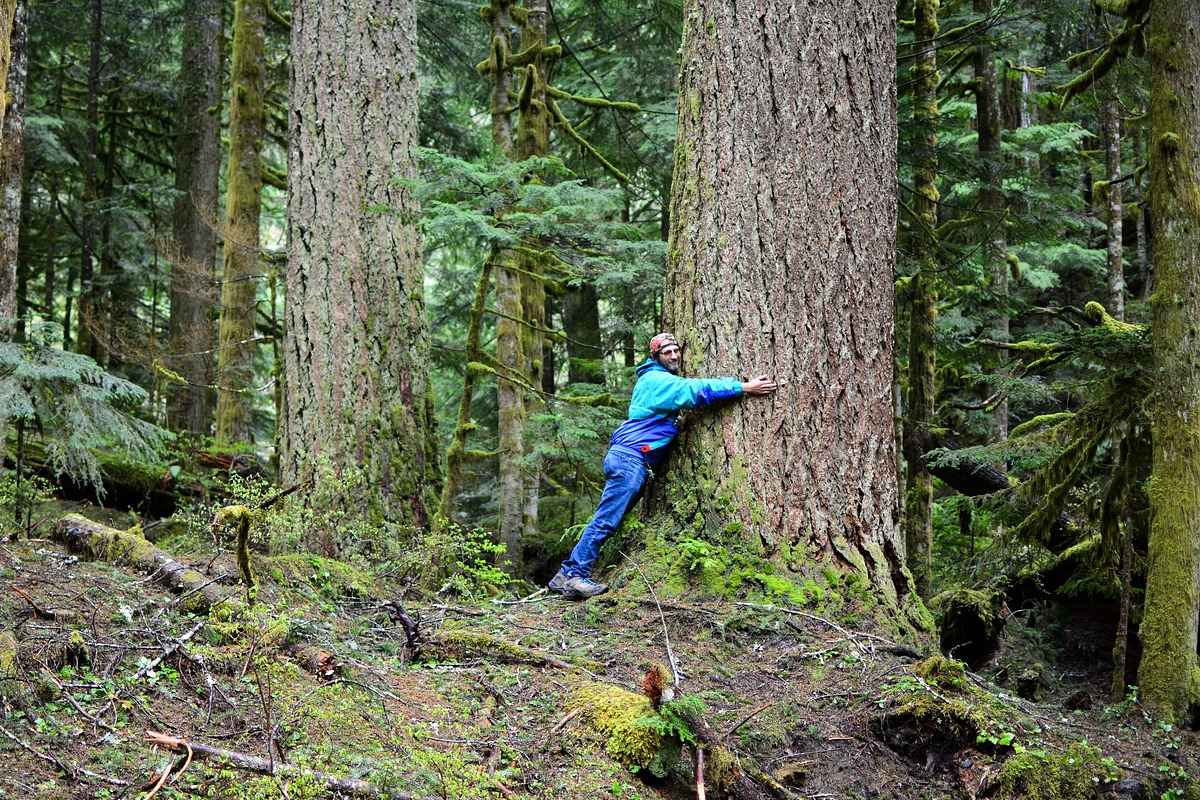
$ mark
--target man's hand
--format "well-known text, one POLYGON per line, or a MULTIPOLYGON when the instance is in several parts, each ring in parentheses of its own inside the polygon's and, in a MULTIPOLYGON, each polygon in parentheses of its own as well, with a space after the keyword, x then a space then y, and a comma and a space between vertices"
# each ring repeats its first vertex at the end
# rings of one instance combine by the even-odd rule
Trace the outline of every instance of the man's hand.
POLYGON ((760 396, 768 395, 776 391, 777 385, 775 381, 769 376, 765 375, 761 375, 749 381, 742 383, 742 390, 745 395, 760 396))

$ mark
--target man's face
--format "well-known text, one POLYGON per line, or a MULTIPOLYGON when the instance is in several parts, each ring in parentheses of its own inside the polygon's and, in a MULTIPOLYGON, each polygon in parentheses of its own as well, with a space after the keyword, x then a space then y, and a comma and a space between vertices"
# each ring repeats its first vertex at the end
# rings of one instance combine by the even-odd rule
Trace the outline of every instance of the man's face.
POLYGON ((677 345, 669 344, 659 351, 658 358, 658 362, 666 369, 673 374, 678 374, 681 366, 681 350, 677 345))

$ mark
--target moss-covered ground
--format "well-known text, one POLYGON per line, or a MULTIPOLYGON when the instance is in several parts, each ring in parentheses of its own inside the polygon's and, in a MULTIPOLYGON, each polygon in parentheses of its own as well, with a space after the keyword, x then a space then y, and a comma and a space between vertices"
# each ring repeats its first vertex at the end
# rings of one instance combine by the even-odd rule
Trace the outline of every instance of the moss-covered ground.
MULTIPOLYGON (((0 544, 0 631, 17 644, 0 700, 0 798, 143 797, 167 764, 178 772, 184 759, 146 745, 144 731, 151 730, 332 776, 365 779, 380 791, 425 798, 694 798, 691 748, 663 752, 679 742, 678 717, 654 711, 640 688, 649 665, 668 660, 659 611, 640 580, 625 581, 607 595, 581 604, 543 595, 474 602, 443 595, 407 596, 404 587, 325 558, 258 558, 259 602, 244 618, 188 616, 172 594, 121 565, 80 561, 46 538, 0 544), (416 660, 396 614, 397 602, 418 623, 425 645, 416 660), (190 639, 156 663, 168 646, 202 622, 190 639)), ((949 659, 920 657, 856 627, 863 616, 848 592, 836 606, 778 591, 747 603, 675 593, 660 609, 683 677, 679 690, 742 763, 775 778, 782 796, 810 798, 1082 798, 1127 796, 1186 798, 1200 769, 1196 734, 1154 724, 1135 702, 1068 712, 1061 703, 1071 688, 1062 676, 1034 701, 1017 698, 949 659)), ((156 797, 303 798, 331 796, 321 781, 302 772, 274 778, 197 758, 156 797)), ((175 556, 240 595, 234 557, 175 551, 175 556)), ((116 514, 93 512, 110 524, 128 524, 116 514)))

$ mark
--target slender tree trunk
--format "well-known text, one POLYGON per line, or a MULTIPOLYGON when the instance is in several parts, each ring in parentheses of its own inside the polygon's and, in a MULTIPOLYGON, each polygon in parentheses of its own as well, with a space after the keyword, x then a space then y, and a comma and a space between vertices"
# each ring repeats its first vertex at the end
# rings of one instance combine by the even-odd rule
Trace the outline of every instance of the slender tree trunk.
POLYGON ((264 29, 266 18, 266 0, 236 0, 231 71, 228 174, 224 234, 224 254, 218 344, 218 391, 216 435, 219 442, 251 441, 251 393, 253 374, 256 299, 259 268, 259 233, 262 183, 260 153, 264 132, 264 29))
POLYGON ((440 488, 429 370, 429 337, 424 305, 422 258, 415 197, 396 180, 411 180, 417 174, 412 151, 418 142, 415 3, 380 0, 304 0, 293 3, 288 217, 289 221, 285 427, 281 465, 286 483, 311 475, 322 458, 340 473, 361 469, 365 485, 340 502, 365 505, 371 516, 406 526, 426 526, 440 488))
POLYGON ((0 36, 4 36, 4 58, 0 58, 0 65, 7 83, 0 87, 0 106, 5 106, 0 112, 0 191, 2 198, 0 209, 0 339, 6 339, 14 333, 8 320, 21 316, 22 309, 17 308, 17 273, 20 250, 20 231, 23 208, 27 211, 30 200, 22 190, 26 183, 24 173, 24 135, 25 95, 27 79, 27 3, 21 0, 10 14, 10 9, 0 5, 0 36), (9 30, 6 36, 3 23, 9 21, 9 30))
MULTIPOLYGON (((524 72, 523 83, 518 100, 517 159, 545 156, 549 150, 550 115, 546 100, 546 80, 554 59, 547 54, 546 35, 548 11, 547 0, 526 0, 518 51, 532 54, 524 72)), ((540 258, 521 257, 521 302, 525 324, 521 325, 523 372, 530 387, 541 388, 545 369, 543 358, 546 322, 546 292, 542 276, 543 268, 540 258)), ((542 464, 529 440, 534 431, 532 417, 544 409, 544 400, 531 390, 524 399, 524 428, 522 432, 522 458, 519 468, 522 473, 521 520, 519 532, 501 530, 501 538, 506 544, 510 560, 518 571, 522 565, 519 553, 522 538, 537 531, 542 464)))
POLYGON ((1106 156, 1106 185, 1103 195, 1106 200, 1105 211, 1107 230, 1108 300, 1108 312, 1118 320, 1124 320, 1124 306, 1125 284, 1123 265, 1123 243, 1122 238, 1123 222, 1121 185, 1115 182, 1121 174, 1120 142, 1120 108, 1115 99, 1109 98, 1101 106, 1102 126, 1102 135, 1106 156))
POLYGON ((107 368, 112 368, 121 362, 128 349, 125 333, 117 327, 130 315, 134 301, 128 279, 119 269, 112 237, 113 220, 112 201, 115 192, 117 147, 119 124, 115 111, 119 104, 119 91, 110 91, 106 112, 107 134, 104 141, 103 166, 99 197, 104 210, 99 216, 99 265, 100 285, 108 289, 95 292, 100 307, 94 312, 97 344, 97 361, 107 368))
POLYGON ((83 187, 79 225, 81 240, 81 252, 78 275, 80 288, 77 306, 77 330, 75 345, 77 351, 95 358, 99 356, 97 339, 94 334, 96 297, 94 282, 94 242, 97 195, 97 175, 99 151, 99 105, 101 61, 101 52, 103 44, 103 0, 90 0, 90 41, 86 109, 86 138, 83 169, 83 187))
POLYGON ((809 6, 798 25, 791 3, 765 0, 750 14, 719 0, 689 0, 685 8, 665 311, 665 323, 684 343, 689 371, 705 375, 774 374, 781 388, 772 398, 750 398, 688 419, 662 491, 672 506, 672 530, 758 551, 777 560, 781 569, 813 575, 819 562, 863 576, 891 611, 902 604, 912 612, 891 614, 896 626, 919 625, 897 531, 892 416, 893 269, 895 254, 895 5, 879 0, 809 6), (814 69, 817 63, 837 63, 837 69, 814 69))
MULTIPOLYGON (((18 0, 0 0, 0 98, 7 97, 9 75, 13 58, 13 47, 16 30, 16 16, 18 9, 18 0)), ((0 102, 0 126, 2 126, 7 112, 7 103, 0 102)))
MULTIPOLYGON (((1141 280, 1141 301, 1148 302, 1153 290, 1153 280, 1151 252, 1152 248, 1152 237, 1150 219, 1150 207, 1145 177, 1139 177, 1135 186, 1138 198, 1136 224, 1138 269, 1141 280)), ((1147 144, 1148 132, 1143 124, 1137 139, 1138 146, 1134 156, 1140 161, 1150 158, 1147 144)))
MULTIPOLYGON (((999 312, 991 321, 989 337, 996 341, 1007 342, 1010 336, 1010 318, 1008 312, 1009 288, 1009 270, 1005 221, 1006 201, 1001 185, 1002 158, 1000 150, 1001 118, 996 64, 992 43, 986 36, 976 45, 975 58, 977 146, 983 186, 981 190, 979 206, 987 239, 985 254, 991 279, 991 289, 999 312)), ((1000 442, 1008 438, 1008 403, 1006 398, 998 402, 991 415, 993 439, 1000 442)), ((974 11, 986 17, 993 12, 993 0, 974 0, 974 11)), ((992 359, 995 371, 1002 371, 1007 359, 1003 350, 996 352, 992 359)))
POLYGON ((1152 514, 1144 611, 1140 631, 1143 647, 1138 681, 1142 699, 1151 712, 1166 721, 1181 721, 1200 700, 1200 668, 1197 664, 1197 637, 1200 614, 1200 424, 1200 364, 1195 357, 1200 316, 1200 296, 1194 288, 1200 284, 1200 179, 1200 6, 1190 0, 1153 0, 1147 39, 1151 65, 1150 196, 1155 224, 1154 269, 1156 288, 1152 302, 1152 332, 1156 371, 1155 390, 1151 412, 1154 452, 1150 494, 1152 514))
POLYGON ((177 192, 173 214, 175 256, 172 268, 170 296, 170 366, 186 383, 173 385, 167 406, 167 423, 171 429, 206 435, 213 420, 213 360, 211 352, 215 331, 209 312, 215 301, 214 269, 220 163, 220 111, 223 55, 222 38, 223 17, 221 0, 194 0, 185 5, 182 62, 177 78, 180 100, 176 123, 175 154, 175 188, 177 192))
POLYGON ((476 283, 476 293, 470 314, 465 349, 466 363, 462 391, 460 395, 456 424, 446 456, 446 476, 440 503, 440 514, 448 519, 455 519, 454 504, 458 494, 462 488, 464 466, 471 457, 485 455, 467 450, 468 434, 477 427, 470 415, 478 376, 485 366, 480 344, 482 323, 494 260, 490 258, 484 262, 476 283))
POLYGON ((932 477, 925 465, 924 455, 929 445, 936 393, 934 325, 936 309, 936 239, 933 230, 937 224, 937 131, 938 115, 937 86, 939 79, 934 41, 937 37, 939 0, 918 0, 915 4, 915 39, 924 44, 916 55, 913 68, 914 122, 919 131, 914 177, 913 216, 913 256, 919 267, 909 286, 910 310, 908 388, 906 411, 905 454, 908 467, 904 521, 907 559, 919 595, 924 599, 929 593, 932 570, 932 477))

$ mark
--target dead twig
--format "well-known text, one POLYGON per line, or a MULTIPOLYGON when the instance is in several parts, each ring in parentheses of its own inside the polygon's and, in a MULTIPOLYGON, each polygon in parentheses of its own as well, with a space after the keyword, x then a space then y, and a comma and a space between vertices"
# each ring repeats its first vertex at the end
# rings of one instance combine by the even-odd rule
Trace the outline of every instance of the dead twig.
POLYGON ((664 642, 667 655, 673 674, 674 687, 678 688, 681 680, 686 677, 682 672, 672 649, 664 613, 655 591, 639 564, 622 551, 621 555, 631 563, 647 587, 656 605, 664 633, 664 642))
POLYGON ((551 730, 550 735, 554 735, 561 731, 563 728, 580 714, 582 710, 580 707, 566 714, 551 730))
MULTIPOLYGON (((322 783, 331 790, 361 797, 379 797, 379 793, 371 784, 359 779, 338 777, 315 771, 308 771, 294 765, 284 764, 272 764, 263 758, 187 740, 159 732, 147 730, 144 737, 148 744, 175 752, 190 751, 198 759, 216 761, 231 767, 265 775, 284 777, 307 775, 322 783)), ((387 796, 392 800, 414 800, 412 795, 391 790, 387 796)))
POLYGON ((757 707, 743 717, 728 729, 722 738, 727 741, 738 730, 749 722, 755 717, 764 711, 776 704, 778 700, 772 700, 757 707))
POLYGON ((152 671, 165 659, 169 657, 177 651, 201 629, 207 624, 207 620, 201 620, 188 631, 181 636, 175 639, 155 658, 138 670, 130 681, 135 683, 152 671))
POLYGON ((60 759, 36 749, 2 726, 0 726, 0 733, 21 747, 32 755, 52 765, 67 776, 77 779, 80 775, 109 785, 123 787, 130 786, 127 781, 96 773, 82 767, 70 765, 60 759))

